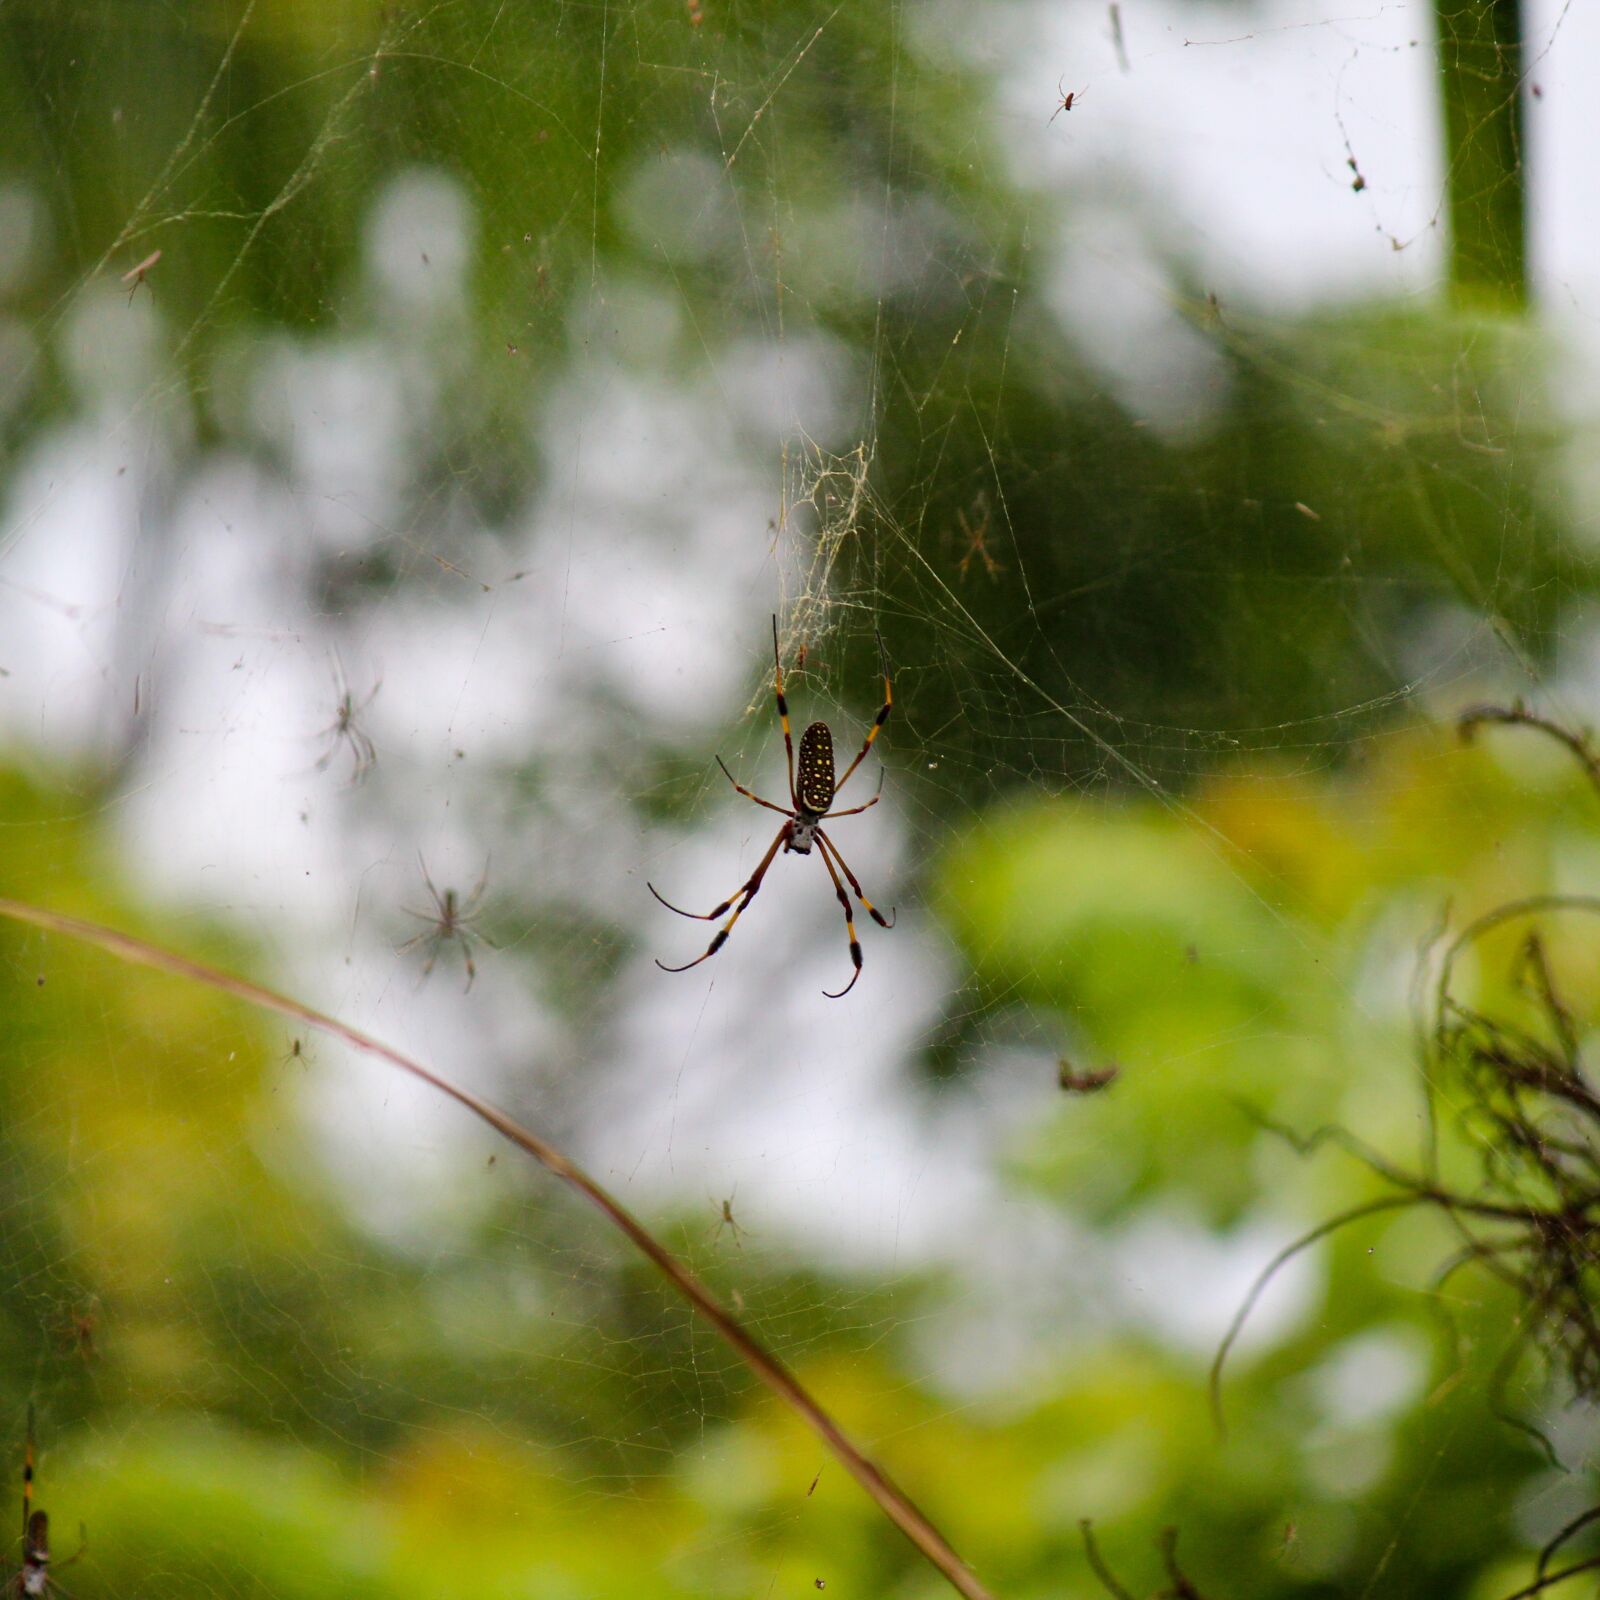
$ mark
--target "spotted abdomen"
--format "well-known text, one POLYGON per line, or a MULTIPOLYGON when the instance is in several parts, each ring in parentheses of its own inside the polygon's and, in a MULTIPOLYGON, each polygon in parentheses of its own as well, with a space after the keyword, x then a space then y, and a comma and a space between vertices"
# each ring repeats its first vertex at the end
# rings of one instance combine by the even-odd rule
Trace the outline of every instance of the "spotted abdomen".
POLYGON ((806 728, 800 741, 796 787, 800 808, 817 815, 825 814, 831 806, 835 790, 835 769, 832 737, 828 724, 816 721, 806 728))

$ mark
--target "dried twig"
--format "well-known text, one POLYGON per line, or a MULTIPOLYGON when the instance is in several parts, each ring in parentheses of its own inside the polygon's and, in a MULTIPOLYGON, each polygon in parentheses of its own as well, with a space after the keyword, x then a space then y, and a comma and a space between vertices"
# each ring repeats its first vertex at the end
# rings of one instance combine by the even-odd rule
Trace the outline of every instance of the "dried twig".
POLYGON ((1176 1558, 1178 1531, 1176 1527, 1170 1526, 1163 1530, 1159 1540, 1159 1545, 1172 1587, 1163 1594, 1171 1600, 1204 1600, 1204 1598, 1178 1566, 1176 1558))
POLYGON ((1513 700, 1509 707, 1490 704, 1473 707, 1459 714, 1456 726, 1463 741, 1471 742, 1480 726, 1487 724, 1518 725, 1539 731, 1566 747, 1578 761, 1590 783, 1600 796, 1600 758, 1591 747, 1588 737, 1530 710, 1519 700, 1513 700))
MULTIPOLYGON (((1204 1600, 1204 1597, 1178 1565, 1176 1554, 1178 1535, 1177 1527, 1163 1528, 1157 1543, 1171 1586, 1158 1592, 1153 1600, 1204 1600)), ((1079 1524, 1088 1563, 1095 1576, 1114 1600, 1135 1600, 1106 1564, 1098 1548, 1089 1519, 1082 1519, 1079 1524)))
POLYGON ((1092 1520, 1081 1519, 1079 1525, 1085 1548, 1086 1558, 1096 1577, 1115 1600, 1133 1600, 1132 1596, 1122 1585, 1106 1565, 1100 1553, 1092 1531, 1092 1520))
POLYGON ((1532 1583, 1507 1596, 1505 1600, 1524 1600, 1575 1575, 1600 1567, 1600 1555, 1574 1564, 1557 1572, 1539 1577, 1532 1583))
POLYGON ((987 1591, 925 1514, 849 1437, 776 1355, 767 1350, 721 1304, 627 1209, 556 1147, 521 1125, 500 1109, 432 1069, 339 1020, 270 989, 111 928, 0 897, 0 915, 91 945, 124 961, 195 982, 340 1039, 358 1051, 381 1058, 463 1106, 595 1207, 667 1280, 751 1370, 807 1423, 886 1515, 960 1594, 971 1600, 991 1600, 987 1591))
POLYGON ((1544 1546, 1539 1555, 1536 1568, 1536 1579, 1545 1580, 1549 1563, 1558 1549, 1586 1526, 1600 1518, 1600 1506, 1594 1506, 1573 1518, 1544 1546))

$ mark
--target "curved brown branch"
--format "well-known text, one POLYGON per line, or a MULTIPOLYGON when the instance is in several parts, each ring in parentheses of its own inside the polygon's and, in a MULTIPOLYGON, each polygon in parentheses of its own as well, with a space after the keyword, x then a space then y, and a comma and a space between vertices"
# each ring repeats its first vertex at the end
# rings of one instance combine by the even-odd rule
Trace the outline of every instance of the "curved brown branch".
POLYGON ((1115 1600, 1133 1600, 1132 1595, 1126 1590, 1104 1562, 1092 1533, 1092 1521, 1086 1518, 1080 1520, 1079 1525, 1084 1544, 1087 1561, 1095 1576, 1115 1600))
MULTIPOLYGON (((1157 1544, 1172 1587, 1157 1592, 1156 1600, 1205 1600, 1200 1592, 1177 1563, 1178 1529, 1171 1525, 1162 1530, 1157 1544)), ((1079 1526, 1085 1548, 1086 1558, 1093 1573, 1114 1600, 1134 1600, 1132 1596, 1104 1561, 1094 1537, 1091 1519, 1080 1519, 1079 1526)))
POLYGON ((1443 1017, 1450 1004, 1451 984, 1455 963, 1466 949, 1495 928, 1514 920, 1551 911, 1570 911, 1588 915, 1600 915, 1600 897, 1577 895, 1541 894, 1505 903, 1492 909, 1465 926, 1448 945, 1442 963, 1436 990, 1437 1016, 1443 1017))
POLYGON ((1297 1254, 1348 1224, 1367 1216, 1426 1203, 1428 1196, 1418 1193, 1381 1198, 1344 1211, 1313 1228, 1275 1255, 1254 1282, 1219 1346, 1209 1374, 1208 1389, 1214 1420, 1219 1433, 1225 1434, 1226 1430, 1221 1401, 1221 1382, 1223 1366, 1231 1349, 1259 1298, 1278 1271, 1297 1254))
POLYGON ((1 897, 0 915, 92 945, 124 961, 193 981, 336 1037, 361 1052, 381 1058, 464 1107, 596 1208, 711 1326, 747 1367, 801 1417, 885 1514, 966 1600, 992 1600, 987 1591, 928 1517, 850 1438, 777 1356, 760 1344, 721 1304, 627 1209, 557 1148, 490 1103, 432 1069, 339 1020, 260 985, 115 929, 1 897))
POLYGON ((1205 1600, 1202 1595, 1178 1565, 1176 1555, 1179 1530, 1173 1525, 1162 1530, 1159 1546, 1172 1587, 1163 1593, 1172 1600, 1205 1600))
POLYGON ((1584 1528, 1600 1517, 1600 1504, 1589 1508, 1572 1519, 1558 1531, 1542 1549, 1539 1555, 1536 1568, 1536 1578, 1544 1581, 1550 1562, 1559 1548, 1584 1528))
POLYGON ((1600 1566, 1600 1555, 1574 1564, 1557 1572, 1539 1577, 1532 1583, 1506 1597, 1506 1600, 1528 1600, 1532 1596, 1569 1578, 1600 1566))
POLYGON ((1530 710, 1518 700, 1507 706, 1487 704, 1470 708, 1457 716, 1457 728, 1463 740, 1470 743, 1479 726, 1490 723, 1528 727, 1542 733, 1564 746, 1579 763, 1592 787, 1600 796, 1600 758, 1591 747, 1588 738, 1551 719, 1530 710))

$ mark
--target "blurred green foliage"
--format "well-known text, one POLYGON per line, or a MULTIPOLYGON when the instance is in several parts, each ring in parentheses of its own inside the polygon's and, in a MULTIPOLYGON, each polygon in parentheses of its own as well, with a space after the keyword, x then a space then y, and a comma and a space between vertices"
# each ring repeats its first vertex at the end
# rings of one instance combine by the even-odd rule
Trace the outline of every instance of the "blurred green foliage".
MULTIPOLYGON (((41 1496, 62 1530, 87 1521, 93 1550, 75 1592, 203 1594, 399 1593, 467 1582, 480 1593, 618 1593, 649 1572, 652 1592, 698 1594, 825 1582, 846 1592, 939 1591, 821 1450, 585 1218, 500 1160, 460 1178, 481 1210, 454 1247, 421 1262, 352 1228, 296 1145, 294 1094, 310 1069, 231 1005, 166 978, 126 972, 61 940, 5 931, 0 956, 18 1005, 0 1059, 8 1102, 26 1111, 4 1122, 0 1409, 19 1423, 28 1398, 40 1406, 41 1496)), ((1387 1190, 1340 1150, 1301 1156, 1244 1107, 1304 1131, 1338 1120, 1401 1164, 1413 1159, 1421 1112, 1407 990, 1413 944, 1449 884, 1459 917, 1553 878, 1557 861, 1594 847, 1586 793, 1510 750, 1405 734, 1374 748, 1359 778, 1333 785, 1257 770, 1207 784, 1188 815, 1152 804, 1029 803, 976 821, 939 873, 947 914, 985 984, 1059 1023, 1082 1061, 1118 1060, 1119 1079, 1032 1122, 1009 1156, 1012 1183, 1105 1238, 1150 1215, 1193 1217, 1227 1235, 1252 1216, 1283 1237, 1387 1190)), ((1379 1574, 1388 1593, 1477 1596, 1486 1573, 1517 1574, 1519 1499, 1557 1493, 1538 1446, 1491 1411, 1543 1412, 1544 1376, 1532 1357, 1496 1375, 1518 1313, 1487 1274, 1461 1273, 1439 1294, 1430 1279, 1458 1241, 1441 1218, 1405 1212, 1360 1222, 1317 1249, 1305 1307, 1265 1349, 1241 1348, 1224 1378, 1229 1435, 1215 1434, 1204 1394, 1207 1351, 1175 1345, 1126 1312, 1075 1330, 1004 1408, 953 1408, 879 1333, 941 1311, 947 1287, 898 1283, 892 1293, 782 1268, 776 1256, 712 1241, 703 1215, 686 1219, 676 1238, 922 1499, 1001 1595, 1088 1593, 1077 1520, 1091 1515, 1114 1569, 1155 1574, 1154 1530, 1180 1525, 1184 1566, 1206 1594, 1348 1596, 1379 1574)), ((141 914, 103 869, 96 827, 66 820, 60 795, 9 777, 3 826, 51 841, 11 886, 61 907, 135 926, 141 914)), ((1551 944, 1580 1014, 1600 1001, 1596 936, 1580 929, 1551 944)), ((1104 1293, 1090 1251, 1081 1292, 1104 1293)))

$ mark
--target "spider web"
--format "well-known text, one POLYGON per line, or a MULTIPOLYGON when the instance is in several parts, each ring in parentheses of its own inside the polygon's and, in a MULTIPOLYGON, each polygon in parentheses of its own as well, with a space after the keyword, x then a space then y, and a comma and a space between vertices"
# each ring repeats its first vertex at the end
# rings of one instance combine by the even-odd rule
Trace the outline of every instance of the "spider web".
MULTIPOLYGON (((1226 1440, 1207 1412, 1205 1367, 1258 1270, 1297 1233, 1375 1193, 1370 1173, 1272 1134, 1336 1122, 1400 1160, 1420 1138, 1412 980, 1440 917, 1595 880, 1593 823, 1567 770, 1509 739, 1466 751, 1439 730, 1466 703, 1522 693, 1579 725, 1593 696, 1595 277, 1583 187, 1592 15, 1525 3, 1514 160, 1494 165, 1508 94, 1441 103, 1442 65, 1485 7, 1191 3, 822 6, 421 4, 366 16, 252 0, 191 13, 16 5, 0 14, 0 815, 8 894, 123 927, 271 983, 434 1065, 573 1151, 728 1301, 919 1500, 999 1596, 1094 1592, 1077 1525, 1094 1518, 1110 1565, 1149 1588, 1164 1524, 1206 1594, 1509 1594, 1540 1544, 1593 1500, 1593 1416, 1515 1336, 1520 1312, 1487 1275, 1431 1286, 1454 1235, 1430 1215, 1371 1220, 1294 1260, 1264 1297, 1233 1359, 1226 1440), (856 988, 838 903, 814 859, 781 855, 723 950, 684 975, 713 932, 654 903, 709 909, 746 881, 779 825, 726 784, 786 795, 768 652, 776 613, 794 730, 824 719, 848 762, 876 709, 881 632, 896 708, 832 836, 893 931, 863 921, 856 988)), ((451 1106, 356 1055, 52 937, 8 933, 0 1190, 0 1440, 38 1414, 39 1488, 63 1556, 88 1526, 73 1594, 732 1594, 939 1593, 938 1580, 717 1339, 591 1219, 451 1106)), ((1595 1001, 1576 945, 1572 1001, 1595 1001)))

